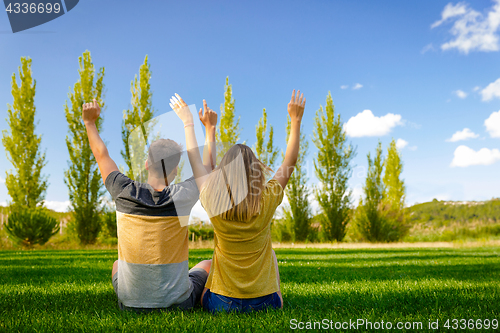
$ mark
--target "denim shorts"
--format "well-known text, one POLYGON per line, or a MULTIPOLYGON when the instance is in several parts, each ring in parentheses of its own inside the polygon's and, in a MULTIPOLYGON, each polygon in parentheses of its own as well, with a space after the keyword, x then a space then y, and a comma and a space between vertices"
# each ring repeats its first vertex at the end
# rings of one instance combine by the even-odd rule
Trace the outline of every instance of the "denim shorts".
MULTIPOLYGON (((204 289, 205 284, 208 277, 208 273, 202 268, 194 267, 189 272, 189 278, 193 286, 193 289, 190 295, 186 300, 179 304, 175 304, 168 308, 134 308, 125 306, 118 298, 118 306, 120 310, 124 310, 133 311, 137 313, 144 313, 153 312, 177 308, 183 310, 188 310, 193 308, 200 303, 201 295, 204 289)), ((112 283, 116 294, 118 295, 118 273, 115 273, 112 279, 112 283)))
POLYGON ((213 293, 208 288, 203 297, 202 304, 204 309, 212 313, 225 312, 248 312, 264 310, 270 307, 278 309, 281 308, 281 300, 277 292, 271 294, 256 298, 244 299, 225 296, 213 293))

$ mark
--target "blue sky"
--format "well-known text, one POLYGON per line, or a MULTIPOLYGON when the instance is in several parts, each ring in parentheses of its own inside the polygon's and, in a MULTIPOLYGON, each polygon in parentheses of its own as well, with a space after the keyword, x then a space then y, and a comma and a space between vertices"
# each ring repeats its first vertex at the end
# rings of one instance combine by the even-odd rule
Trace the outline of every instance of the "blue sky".
MULTIPOLYGON (((122 1, 118 2, 83 0, 70 12, 49 23, 12 35, 6 13, 0 14, 0 130, 6 129, 7 104, 12 102, 11 77, 20 64, 20 56, 31 56, 33 75, 36 80, 37 133, 43 134, 42 146, 46 149, 48 164, 44 170, 50 181, 46 199, 50 207, 63 209, 69 196, 62 175, 67 166, 68 155, 64 140, 67 134, 63 105, 68 98, 69 89, 78 79, 78 57, 86 50, 90 50, 95 67, 105 67, 106 105, 103 135, 113 159, 123 165, 120 153, 122 147, 120 131, 123 110, 130 105, 130 83, 147 53, 152 71, 153 105, 159 114, 169 111, 168 100, 176 91, 190 104, 200 106, 203 98, 217 112, 223 100, 225 77, 229 77, 242 127, 241 138, 251 145, 255 143, 255 127, 264 107, 268 110, 269 123, 274 126, 277 145, 285 149, 286 106, 293 88, 303 91, 307 99, 304 128, 308 137, 312 136, 314 115, 330 90, 336 108, 358 153, 351 183, 355 196, 359 196, 366 172, 366 154, 375 150, 378 140, 386 147, 393 138, 399 140, 403 159, 408 204, 436 199, 448 200, 484 200, 500 196, 500 40, 500 1, 255 1, 251 2, 219 1, 122 1)), ((0 145, 0 202, 6 203, 9 198, 4 182, 6 170, 12 168, 0 145)), ((311 141, 308 160, 310 184, 316 183, 312 165, 315 148, 311 141)))

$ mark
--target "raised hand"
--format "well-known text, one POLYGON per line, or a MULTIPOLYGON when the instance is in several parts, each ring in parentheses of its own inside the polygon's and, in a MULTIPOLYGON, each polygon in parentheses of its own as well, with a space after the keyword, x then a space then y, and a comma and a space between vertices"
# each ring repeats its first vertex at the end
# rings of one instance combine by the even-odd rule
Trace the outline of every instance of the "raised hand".
POLYGON ((93 99, 93 102, 89 103, 84 103, 82 106, 82 118, 85 124, 90 123, 95 123, 95 121, 99 118, 101 109, 96 100, 97 99, 93 99))
POLYGON ((217 113, 208 107, 206 102, 207 101, 203 100, 203 109, 200 108, 199 114, 199 118, 205 127, 205 128, 214 127, 214 129, 217 123, 217 113))
POLYGON ((301 121, 304 111, 306 99, 302 96, 298 90, 296 95, 293 89, 291 100, 288 105, 288 112, 292 120, 291 125, 290 133, 287 144, 287 148, 285 153, 285 157, 282 164, 273 178, 278 181, 283 189, 285 188, 297 162, 300 146, 300 133, 301 121))
POLYGON ((292 120, 301 120, 304 112, 306 99, 301 95, 300 94, 300 90, 299 90, 295 96, 295 88, 292 93, 291 101, 288 104, 288 112, 292 120))
POLYGON ((193 117, 191 112, 188 106, 187 105, 180 96, 176 93, 170 100, 170 106, 175 112, 179 117, 184 124, 184 125, 193 123, 193 117))

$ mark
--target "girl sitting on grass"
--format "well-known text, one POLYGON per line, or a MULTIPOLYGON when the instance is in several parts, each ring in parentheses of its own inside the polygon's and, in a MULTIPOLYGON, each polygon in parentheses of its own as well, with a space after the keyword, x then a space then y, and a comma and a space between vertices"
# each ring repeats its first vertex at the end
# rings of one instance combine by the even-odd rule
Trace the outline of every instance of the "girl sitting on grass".
MULTIPOLYGON (((200 191, 200 201, 209 215, 214 228, 214 251, 210 271, 201 300, 204 309, 213 313, 224 311, 248 312, 265 309, 267 307, 282 308, 283 304, 277 260, 272 247, 270 225, 274 214, 283 197, 283 191, 292 173, 297 160, 299 150, 300 128, 305 106, 305 98, 294 90, 288 106, 288 113, 291 118, 291 129, 284 161, 273 178, 266 183, 266 177, 272 170, 259 160, 248 146, 240 144, 232 146, 223 157, 218 167, 207 177, 203 175, 197 181, 200 191)), ((184 115, 187 108, 182 98, 172 100, 174 109, 181 119, 188 119, 184 123, 189 122, 189 117, 184 115)), ((195 172, 194 162, 198 164, 200 160, 198 151, 193 148, 193 161, 189 155, 190 147, 187 139, 188 156, 195 172)))

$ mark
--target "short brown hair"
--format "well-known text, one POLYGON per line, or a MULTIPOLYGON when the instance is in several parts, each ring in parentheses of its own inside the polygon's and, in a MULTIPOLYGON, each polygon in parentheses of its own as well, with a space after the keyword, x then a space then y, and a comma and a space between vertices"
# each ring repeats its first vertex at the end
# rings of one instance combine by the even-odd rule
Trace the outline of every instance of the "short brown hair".
POLYGON ((151 143, 148 153, 148 167, 150 175, 159 178, 165 177, 171 173, 175 168, 179 164, 182 152, 182 146, 174 141, 169 139, 158 139, 151 143))

